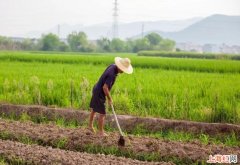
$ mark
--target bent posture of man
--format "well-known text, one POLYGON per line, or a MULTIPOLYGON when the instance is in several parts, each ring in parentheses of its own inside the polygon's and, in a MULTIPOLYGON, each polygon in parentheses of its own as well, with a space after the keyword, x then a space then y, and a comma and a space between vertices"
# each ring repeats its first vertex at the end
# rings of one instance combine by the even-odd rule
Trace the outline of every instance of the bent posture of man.
POLYGON ((96 112, 100 114, 98 122, 99 134, 99 135, 103 136, 107 136, 107 135, 104 131, 104 122, 106 113, 106 109, 105 105, 106 99, 107 98, 109 106, 113 104, 113 102, 112 98, 110 94, 110 91, 115 82, 116 78, 119 73, 124 73, 130 74, 134 71, 131 65, 131 61, 127 58, 123 58, 117 57, 115 59, 115 64, 112 64, 106 68, 106 69, 98 81, 95 85, 92 92, 92 96, 90 104, 90 108, 91 112, 89 122, 89 126, 88 126, 91 131, 95 132, 94 128, 93 127, 93 120, 96 112))

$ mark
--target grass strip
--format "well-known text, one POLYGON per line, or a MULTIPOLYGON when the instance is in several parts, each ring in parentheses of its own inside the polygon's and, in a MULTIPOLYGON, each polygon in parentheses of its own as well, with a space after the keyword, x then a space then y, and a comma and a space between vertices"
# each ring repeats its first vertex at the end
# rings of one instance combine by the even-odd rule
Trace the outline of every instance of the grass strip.
POLYGON ((4 156, 0 154, 0 165, 28 165, 32 164, 28 162, 17 157, 12 157, 10 158, 6 156, 4 156))

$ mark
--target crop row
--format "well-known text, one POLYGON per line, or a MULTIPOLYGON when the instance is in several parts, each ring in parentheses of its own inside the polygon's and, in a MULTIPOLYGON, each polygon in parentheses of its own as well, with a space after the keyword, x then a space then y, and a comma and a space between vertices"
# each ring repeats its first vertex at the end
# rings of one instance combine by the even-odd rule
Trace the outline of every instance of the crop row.
MULTIPOLYGON (((126 54, 122 54, 123 57, 127 56, 131 58, 133 66, 136 68, 153 68, 157 69, 176 70, 182 70, 202 72, 209 72, 230 73, 228 72, 236 73, 240 73, 239 61, 223 60, 216 60, 194 59, 185 59, 169 58, 143 57, 139 57, 132 55, 126 54)), ((113 63, 114 55, 99 54, 81 54, 77 55, 67 54, 47 54, 41 53, 19 52, 0 52, 0 61, 10 61, 31 62, 54 63, 75 64, 79 64, 102 65, 108 65, 113 63)), ((116 56, 120 54, 115 54, 116 56)))
POLYGON ((139 54, 137 55, 142 56, 150 56, 161 57, 178 58, 190 58, 207 59, 225 59, 240 60, 240 55, 224 54, 219 54, 207 53, 203 53, 185 52, 170 52, 152 51, 141 51, 137 53, 139 54))

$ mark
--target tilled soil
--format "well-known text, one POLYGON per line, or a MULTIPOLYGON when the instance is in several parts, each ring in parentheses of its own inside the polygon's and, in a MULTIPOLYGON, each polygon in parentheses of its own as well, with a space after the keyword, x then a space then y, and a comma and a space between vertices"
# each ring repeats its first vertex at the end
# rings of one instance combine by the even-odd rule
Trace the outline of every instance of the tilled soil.
POLYGON ((114 156, 110 155, 96 154, 83 153, 70 151, 67 151, 59 149, 54 149, 51 147, 45 147, 37 145, 27 145, 17 142, 15 142, 7 140, 0 140, 0 156, 4 157, 6 159, 11 161, 17 158, 17 159, 22 161, 23 163, 32 164, 44 165, 49 164, 47 165, 54 164, 73 165, 82 164, 86 165, 90 164, 92 165, 107 164, 119 164, 126 165, 124 164, 135 165, 151 164, 166 165, 170 165, 173 163, 157 162, 146 162, 119 157, 114 156))
MULTIPOLYGON (((197 122, 178 120, 174 120, 155 118, 148 118, 140 117, 125 115, 118 115, 119 122, 122 128, 126 131, 130 132, 136 128, 140 126, 145 129, 152 131, 150 132, 155 132, 159 131, 166 130, 182 131, 196 134, 200 134, 202 133, 214 136, 218 134, 231 134, 233 131, 237 137, 240 138, 240 125, 235 124, 217 123, 211 123, 197 122)), ((67 121, 72 121, 72 120, 76 121, 80 124, 84 123, 89 117, 89 112, 85 111, 57 108, 51 108, 43 106, 25 105, 0 104, 0 115, 10 115, 14 114, 19 116, 23 113, 26 113, 30 116, 34 118, 38 118, 42 116, 48 120, 55 120, 58 118, 62 118, 67 121)), ((112 127, 116 127, 115 121, 113 119, 115 118, 111 115, 107 115, 106 119, 106 123, 112 127)))
MULTIPOLYGON (((112 147, 116 146, 117 148, 117 143, 119 136, 117 133, 110 133, 108 137, 101 137, 94 134, 90 131, 86 129, 80 129, 60 128, 54 125, 39 124, 35 124, 30 122, 26 122, 10 121, 0 120, 0 132, 7 132, 12 135, 11 138, 18 141, 18 137, 25 136, 29 137, 33 140, 40 142, 45 145, 50 145, 54 146, 59 139, 67 139, 66 145, 64 147, 65 149, 74 150, 84 150, 89 145, 93 146, 112 147)), ((221 154, 224 155, 229 154, 240 155, 240 147, 228 147, 221 145, 206 145, 196 142, 177 142, 147 137, 137 137, 130 136, 126 137, 127 145, 119 150, 129 152, 136 155, 141 154, 155 154, 161 158, 177 157, 179 159, 188 162, 204 161, 208 160, 209 155, 221 154)))

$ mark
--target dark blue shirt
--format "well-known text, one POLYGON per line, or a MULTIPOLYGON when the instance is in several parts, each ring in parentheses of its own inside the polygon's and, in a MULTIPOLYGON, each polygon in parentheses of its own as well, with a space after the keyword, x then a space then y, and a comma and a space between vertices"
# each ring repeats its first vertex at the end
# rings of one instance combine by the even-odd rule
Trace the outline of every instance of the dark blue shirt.
POLYGON ((99 94, 99 97, 103 99, 105 99, 105 94, 103 90, 104 83, 105 85, 106 83, 109 89, 109 91, 110 91, 115 82, 118 72, 118 69, 116 65, 115 64, 111 64, 110 67, 109 65, 99 79, 97 83, 98 84, 95 84, 93 91, 94 93, 99 94))

